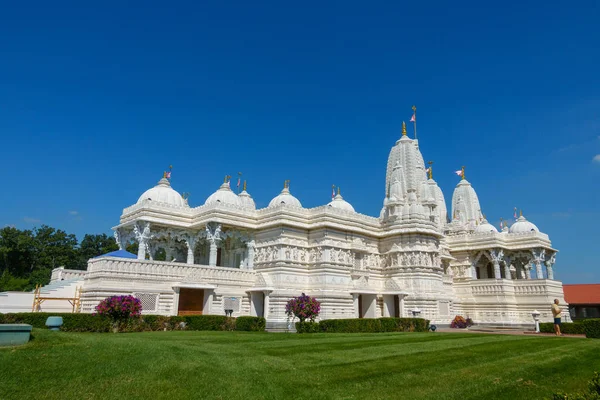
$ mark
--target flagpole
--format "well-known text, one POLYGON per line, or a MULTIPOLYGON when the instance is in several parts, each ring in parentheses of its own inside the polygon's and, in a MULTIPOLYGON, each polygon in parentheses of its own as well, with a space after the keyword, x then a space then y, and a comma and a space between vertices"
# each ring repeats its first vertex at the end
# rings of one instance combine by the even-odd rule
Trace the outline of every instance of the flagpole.
POLYGON ((412 109, 414 113, 414 123, 413 121, 414 127, 414 132, 415 140, 417 139, 417 135, 416 120, 416 105, 415 107, 413 104, 412 109))

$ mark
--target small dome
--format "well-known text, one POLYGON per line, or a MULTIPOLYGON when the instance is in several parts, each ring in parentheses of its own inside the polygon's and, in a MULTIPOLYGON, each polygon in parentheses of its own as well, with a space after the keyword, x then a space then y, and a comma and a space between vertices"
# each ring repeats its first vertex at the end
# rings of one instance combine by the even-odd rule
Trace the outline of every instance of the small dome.
POLYGON ((330 207, 352 212, 356 212, 355 211, 352 205, 346 201, 345 201, 341 195, 338 189, 338 193, 334 198, 328 205, 330 207))
POLYGON ((491 232, 498 233, 498 230, 491 224, 485 219, 483 219, 483 221, 476 227, 474 232, 477 233, 489 233, 491 232))
POLYGON ((238 195, 238 197, 243 207, 247 209, 254 210, 256 209, 255 201, 253 199, 247 192, 245 189, 238 195))
POLYGON ((536 225, 526 220, 526 218, 521 215, 517 220, 509 229, 509 233, 524 233, 533 231, 538 232, 539 232, 539 230, 536 225))
POLYGON ((221 204, 225 204, 237 206, 242 206, 242 202, 241 202, 239 197, 231 190, 229 182, 224 182, 217 191, 207 198, 205 205, 217 203, 221 204))
POLYGON ((286 185, 279 195, 271 200, 268 207, 275 207, 280 205, 284 205, 298 207, 302 207, 300 201, 291 194, 286 183, 286 185))
POLYGON ((144 192, 138 199, 137 204, 140 204, 145 201, 150 201, 180 207, 188 207, 188 206, 181 195, 171 187, 169 180, 163 177, 156 186, 144 192))

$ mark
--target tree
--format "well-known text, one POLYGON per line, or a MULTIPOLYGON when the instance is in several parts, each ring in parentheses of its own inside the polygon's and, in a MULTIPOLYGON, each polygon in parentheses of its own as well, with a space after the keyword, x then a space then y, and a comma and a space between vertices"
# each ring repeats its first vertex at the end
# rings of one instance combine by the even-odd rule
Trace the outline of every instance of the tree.
POLYGON ((79 254, 78 269, 86 269, 88 260, 95 257, 114 251, 118 250, 119 248, 114 238, 105 234, 86 234, 80 244, 78 252, 79 254))

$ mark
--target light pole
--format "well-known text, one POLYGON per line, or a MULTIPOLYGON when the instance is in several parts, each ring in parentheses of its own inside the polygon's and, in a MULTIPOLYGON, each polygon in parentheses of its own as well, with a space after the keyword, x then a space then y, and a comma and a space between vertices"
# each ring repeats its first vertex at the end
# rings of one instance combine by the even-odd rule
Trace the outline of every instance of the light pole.
POLYGON ((539 320, 540 312, 536 310, 534 310, 531 314, 535 322, 535 331, 536 333, 540 333, 539 320))

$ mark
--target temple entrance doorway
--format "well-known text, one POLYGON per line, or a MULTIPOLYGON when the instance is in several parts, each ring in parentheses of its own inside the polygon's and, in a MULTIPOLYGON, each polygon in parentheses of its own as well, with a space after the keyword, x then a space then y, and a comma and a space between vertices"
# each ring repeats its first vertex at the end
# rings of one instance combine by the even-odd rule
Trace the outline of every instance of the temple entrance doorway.
POLYGON ((394 317, 396 318, 400 318, 400 296, 396 295, 394 295, 394 317))
POLYGON ((363 296, 361 293, 358 297, 358 310, 359 314, 358 318, 364 318, 363 305, 363 296))
POLYGON ((178 316, 195 315, 202 315, 204 306, 204 289, 179 288, 179 293, 178 316))

